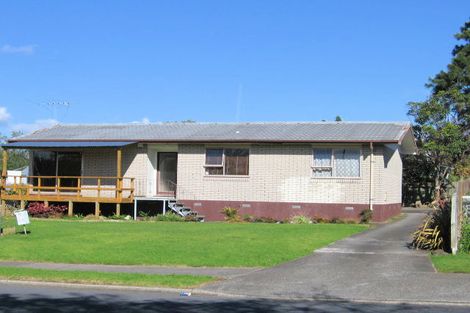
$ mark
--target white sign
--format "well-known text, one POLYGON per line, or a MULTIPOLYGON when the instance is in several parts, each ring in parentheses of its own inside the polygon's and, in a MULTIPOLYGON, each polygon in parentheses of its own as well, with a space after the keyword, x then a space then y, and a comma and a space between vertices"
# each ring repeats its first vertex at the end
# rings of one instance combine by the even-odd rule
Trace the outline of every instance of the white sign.
POLYGON ((17 223, 19 226, 26 225, 30 223, 28 213, 26 210, 22 210, 20 211, 15 211, 14 213, 16 217, 17 221, 17 223))

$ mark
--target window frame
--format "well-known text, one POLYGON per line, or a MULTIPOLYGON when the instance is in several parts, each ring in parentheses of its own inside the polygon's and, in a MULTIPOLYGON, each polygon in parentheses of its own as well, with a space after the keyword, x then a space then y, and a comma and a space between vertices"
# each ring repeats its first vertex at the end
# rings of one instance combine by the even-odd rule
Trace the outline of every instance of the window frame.
POLYGON ((312 147, 311 168, 311 177, 314 179, 362 179, 362 164, 361 160, 363 156, 363 151, 362 147, 352 146, 345 146, 347 147, 341 146, 330 147, 322 146, 316 146, 312 147), (359 176, 337 176, 335 168, 336 164, 335 151, 340 150, 355 150, 359 152, 359 176), (327 149, 331 150, 331 157, 330 161, 331 166, 315 166, 315 149, 327 149), (315 169, 327 169, 326 168, 331 169, 331 176, 314 176, 315 169))
POLYGON ((250 168, 250 157, 251 153, 250 148, 246 147, 234 146, 236 147, 221 147, 217 146, 219 147, 205 147, 205 152, 204 156, 205 156, 203 168, 204 168, 204 176, 209 177, 247 177, 249 176, 250 168), (248 152, 248 173, 245 175, 237 175, 225 174, 226 168, 225 159, 226 155, 225 151, 228 149, 238 149, 247 150, 248 152), (222 150, 222 160, 221 164, 207 164, 207 150, 222 150), (207 168, 221 168, 222 170, 222 174, 208 174, 207 172, 207 168))
POLYGON ((38 152, 50 152, 55 154, 55 166, 54 164, 55 170, 55 175, 49 175, 51 176, 60 177, 62 176, 58 175, 59 169, 59 154, 76 153, 80 155, 80 175, 78 176, 83 176, 84 164, 83 152, 81 151, 67 151, 57 150, 53 151, 49 150, 33 150, 31 156, 31 167, 32 169, 31 174, 34 176, 49 176, 47 175, 39 175, 33 171, 35 171, 35 156, 34 154, 38 152))

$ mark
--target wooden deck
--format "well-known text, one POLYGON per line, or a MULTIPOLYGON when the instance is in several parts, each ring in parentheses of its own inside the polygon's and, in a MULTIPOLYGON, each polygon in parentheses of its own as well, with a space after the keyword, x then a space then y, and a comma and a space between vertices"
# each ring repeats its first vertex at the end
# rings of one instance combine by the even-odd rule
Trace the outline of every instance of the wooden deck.
POLYGON ((73 215, 73 202, 84 202, 95 203, 95 214, 99 215, 99 209, 100 203, 112 203, 116 204, 116 214, 120 215, 120 203, 134 203, 134 187, 135 179, 128 177, 73 176, 6 176, 1 178, 0 187, 0 198, 3 207, 6 201, 20 201, 20 207, 24 209, 25 201, 50 202, 64 202, 68 203, 69 209, 69 215, 73 215))

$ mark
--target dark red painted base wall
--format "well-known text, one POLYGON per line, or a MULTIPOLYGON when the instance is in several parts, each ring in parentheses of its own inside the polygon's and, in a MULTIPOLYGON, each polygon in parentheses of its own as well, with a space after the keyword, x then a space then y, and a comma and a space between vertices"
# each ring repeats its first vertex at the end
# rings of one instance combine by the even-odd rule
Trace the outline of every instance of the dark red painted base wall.
MULTIPOLYGON (((182 203, 203 215, 207 221, 219 221, 225 219, 221 211, 225 207, 230 207, 239 208, 239 215, 248 214, 260 217, 270 217, 279 220, 284 220, 296 215, 306 215, 311 217, 331 219, 336 218, 344 219, 359 220, 359 216, 362 211, 369 208, 369 204, 337 204, 315 203, 289 203, 281 202, 221 201, 203 200, 199 201, 195 200, 178 200, 182 203)), ((374 206, 373 221, 381 222, 401 213, 401 204, 376 204, 374 206)))

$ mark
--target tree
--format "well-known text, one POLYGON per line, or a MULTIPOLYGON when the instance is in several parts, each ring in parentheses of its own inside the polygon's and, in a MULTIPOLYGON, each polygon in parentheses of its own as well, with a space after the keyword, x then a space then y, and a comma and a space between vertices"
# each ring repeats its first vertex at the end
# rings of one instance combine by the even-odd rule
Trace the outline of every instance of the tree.
POLYGON ((342 121, 342 120, 341 116, 337 115, 335 118, 335 121, 338 122, 342 121))
POLYGON ((455 47, 452 52, 452 59, 446 70, 439 73, 429 80, 427 86, 431 91, 429 98, 422 102, 410 102, 408 114, 414 118, 413 128, 417 138, 421 154, 432 169, 435 193, 434 197, 437 201, 448 188, 453 177, 460 178, 468 176, 469 157, 470 151, 470 23, 469 20, 454 37, 463 42, 455 47))
MULTIPOLYGON (((28 153, 26 150, 18 149, 11 149, 13 150, 9 150, 8 165, 7 169, 11 170, 14 169, 18 169, 29 165, 29 160, 28 153)), ((17 137, 22 135, 24 133, 16 131, 11 132, 11 137, 17 137)), ((2 143, 6 142, 7 138, 8 137, 4 136, 0 135, 0 140, 2 143)), ((3 168, 3 162, 0 162, 0 172, 3 168)), ((0 153, 2 153, 4 149, 0 149, 0 153)))
POLYGON ((434 198, 434 171, 429 159, 424 154, 420 154, 416 155, 403 155, 403 182, 402 187, 403 193, 403 203, 406 205, 417 205, 418 201, 422 204, 427 204, 432 202, 434 198))

